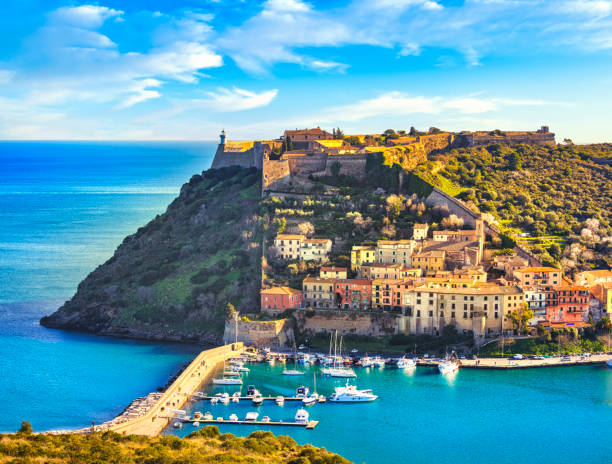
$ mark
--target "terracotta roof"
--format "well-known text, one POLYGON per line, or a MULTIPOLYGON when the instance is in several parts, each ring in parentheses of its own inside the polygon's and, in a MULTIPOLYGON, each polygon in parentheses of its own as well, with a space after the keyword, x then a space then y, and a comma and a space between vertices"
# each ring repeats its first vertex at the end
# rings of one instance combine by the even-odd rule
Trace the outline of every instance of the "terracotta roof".
POLYGON ((310 135, 332 135, 332 134, 326 131, 321 129, 320 127, 310 129, 306 128, 306 129, 285 130, 285 135, 293 136, 296 135, 303 135, 301 134, 310 135))
POLYGON ((303 291, 284 286, 280 286, 278 287, 274 287, 267 289, 262 289, 260 293, 263 294, 276 294, 274 295, 282 294, 286 294, 290 295, 295 294, 299 294, 303 291))
POLYGON ((321 271, 336 272, 341 271, 348 272, 348 268, 344 267, 326 266, 322 267, 321 266, 321 271))
POLYGON ((372 281, 367 279, 336 279, 336 282, 335 280, 336 285, 343 284, 371 285, 372 281))
POLYGON ((425 251, 420 253, 416 253, 412 256, 417 257, 422 257, 420 258, 427 257, 439 257, 444 258, 445 256, 445 251, 432 250, 430 251, 425 251))
POLYGON ((376 246, 360 246, 354 245, 352 248, 352 250, 357 251, 375 251, 376 246))
POLYGON ((276 239, 280 239, 289 240, 293 239, 294 240, 304 240, 306 237, 304 235, 294 234, 278 234, 276 237, 276 239))
POLYGON ((333 284, 335 283, 337 279, 324 278, 314 277, 307 277, 303 279, 303 283, 329 283, 333 284))
POLYGON ((559 269, 554 268, 550 267, 526 267, 524 268, 520 268, 514 271, 514 273, 539 272, 557 272, 561 273, 562 271, 559 269))
POLYGON ((414 229, 427 229, 429 227, 428 224, 424 224, 416 223, 418 224, 414 224, 414 229))
POLYGON ((331 239, 317 239, 314 238, 310 239, 304 239, 303 242, 308 243, 324 243, 331 242, 331 239))

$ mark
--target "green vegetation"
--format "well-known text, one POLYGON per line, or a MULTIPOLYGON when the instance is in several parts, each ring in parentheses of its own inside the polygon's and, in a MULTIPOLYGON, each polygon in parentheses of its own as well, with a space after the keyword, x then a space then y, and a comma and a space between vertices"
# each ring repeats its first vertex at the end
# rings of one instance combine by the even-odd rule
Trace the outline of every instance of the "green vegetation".
MULTIPOLYGON (((514 354, 533 355, 549 355, 564 354, 589 353, 607 351, 606 345, 591 330, 585 331, 586 333, 581 334, 574 328, 569 329, 555 329, 538 337, 519 339, 505 339, 503 352, 505 356, 514 354)), ((488 344, 479 349, 479 355, 482 357, 498 357, 502 356, 502 350, 501 341, 488 344)))
POLYGON ((551 147, 528 145, 510 146, 495 144, 485 147, 457 149, 431 156, 428 162, 418 166, 414 171, 416 175, 497 220, 504 231, 519 233, 526 233, 528 237, 519 237, 519 242, 531 249, 548 265, 562 265, 568 272, 612 264, 612 166, 601 161, 612 157, 612 144, 587 145, 583 146, 570 144, 551 147))
POLYGON ((299 464, 349 464, 350 462, 338 455, 309 445, 298 445, 290 436, 276 436, 267 431, 255 431, 245 438, 240 438, 228 433, 221 434, 216 426, 206 426, 183 439, 173 436, 149 437, 133 435, 124 436, 110 432, 81 435, 77 434, 52 435, 36 434, 20 432, 14 435, 0 435, 0 463, 23 464, 39 463, 52 464, 68 463, 91 464, 119 463, 124 464, 182 464, 227 463, 270 464, 274 463, 299 464))
POLYGON ((180 196, 171 203, 166 211, 123 241, 112 258, 92 272, 80 285, 74 297, 50 317, 43 318, 42 323, 50 326, 82 329, 105 334, 119 333, 215 342, 221 339, 226 305, 231 302, 240 312, 251 312, 258 304, 259 280, 252 277, 259 275, 264 221, 257 213, 260 201, 260 176, 256 169, 230 167, 196 174, 182 187, 180 196))

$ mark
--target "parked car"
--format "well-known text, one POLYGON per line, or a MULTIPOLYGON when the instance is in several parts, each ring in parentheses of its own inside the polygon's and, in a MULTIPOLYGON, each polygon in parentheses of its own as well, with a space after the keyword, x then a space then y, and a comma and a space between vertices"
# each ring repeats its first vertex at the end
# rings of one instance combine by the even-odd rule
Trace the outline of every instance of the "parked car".
POLYGON ((536 356, 533 358, 536 360, 544 360, 545 358, 544 356, 540 355, 536 356))
POLYGON ((517 360, 521 360, 523 359, 523 355, 521 354, 516 354, 511 358, 517 360))
POLYGON ((568 356, 563 356, 561 359, 562 362, 567 362, 571 361, 571 358, 568 356))

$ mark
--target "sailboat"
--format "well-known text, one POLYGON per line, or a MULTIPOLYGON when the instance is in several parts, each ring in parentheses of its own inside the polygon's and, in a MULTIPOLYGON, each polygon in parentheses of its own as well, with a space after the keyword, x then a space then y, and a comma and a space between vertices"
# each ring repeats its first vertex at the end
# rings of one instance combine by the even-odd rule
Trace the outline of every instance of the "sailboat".
MULTIPOLYGON (((295 376, 303 375, 304 373, 305 372, 295 369, 285 369, 282 371, 282 375, 295 376)), ((296 365, 297 363, 297 351, 295 343, 294 344, 294 361, 296 365)))
MULTIPOLYGON (((355 372, 351 369, 343 366, 338 365, 338 358, 341 357, 342 343, 342 338, 341 336, 339 350, 337 348, 337 331, 336 329, 334 339, 334 362, 333 367, 329 368, 325 368, 321 369, 321 373, 332 377, 343 378, 355 378, 356 376, 355 372), (340 354, 338 354, 338 350, 340 354)), ((330 341, 330 353, 331 351, 331 339, 330 341)))

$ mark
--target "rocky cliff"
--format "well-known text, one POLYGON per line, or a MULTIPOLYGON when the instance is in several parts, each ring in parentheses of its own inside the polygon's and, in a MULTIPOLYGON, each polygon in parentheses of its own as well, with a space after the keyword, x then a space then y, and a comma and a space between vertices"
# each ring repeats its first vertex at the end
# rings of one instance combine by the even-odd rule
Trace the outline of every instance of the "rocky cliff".
POLYGON ((99 334, 151 339, 217 343, 222 341, 226 306, 229 301, 239 310, 251 312, 258 309, 261 265, 261 244, 263 225, 256 213, 260 203, 260 174, 255 168, 229 167, 211 170, 193 176, 165 212, 124 240, 110 259, 92 272, 78 287, 76 294, 53 314, 42 319, 41 324, 50 327, 83 330, 99 334))

